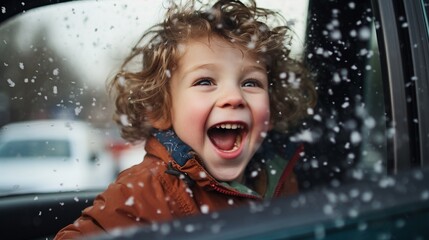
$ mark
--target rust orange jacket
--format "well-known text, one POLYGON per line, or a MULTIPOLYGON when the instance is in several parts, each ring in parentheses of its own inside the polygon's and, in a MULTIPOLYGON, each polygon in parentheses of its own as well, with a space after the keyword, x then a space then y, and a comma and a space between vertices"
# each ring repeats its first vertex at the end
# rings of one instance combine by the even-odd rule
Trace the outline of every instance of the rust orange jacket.
MULTIPOLYGON (((165 221, 192 215, 208 213, 234 206, 244 204, 250 201, 258 201, 264 199, 263 194, 248 193, 240 191, 216 180, 206 171, 196 157, 189 158, 183 165, 178 164, 164 146, 155 137, 148 139, 145 147, 147 154, 142 162, 120 173, 116 181, 109 186, 104 192, 97 196, 92 205, 84 210, 81 216, 72 224, 65 227, 56 235, 55 239, 71 239, 101 232, 108 232, 119 227, 126 227, 138 224, 148 224, 159 221, 165 221)), ((286 195, 296 193, 298 189, 292 169, 302 149, 297 149, 293 154, 277 183, 274 196, 286 195)), ((254 186, 259 192, 263 192, 264 184, 264 174, 260 174, 258 185, 263 187, 254 186)))

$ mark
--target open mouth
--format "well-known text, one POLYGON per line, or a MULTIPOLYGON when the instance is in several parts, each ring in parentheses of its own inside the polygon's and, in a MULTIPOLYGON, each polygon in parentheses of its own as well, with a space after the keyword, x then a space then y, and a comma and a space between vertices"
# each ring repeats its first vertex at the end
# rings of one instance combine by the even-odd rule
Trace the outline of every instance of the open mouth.
POLYGON ((220 150, 227 152, 231 152, 236 150, 240 147, 243 137, 247 130, 245 125, 240 123, 222 123, 212 126, 208 131, 208 136, 212 143, 220 150))

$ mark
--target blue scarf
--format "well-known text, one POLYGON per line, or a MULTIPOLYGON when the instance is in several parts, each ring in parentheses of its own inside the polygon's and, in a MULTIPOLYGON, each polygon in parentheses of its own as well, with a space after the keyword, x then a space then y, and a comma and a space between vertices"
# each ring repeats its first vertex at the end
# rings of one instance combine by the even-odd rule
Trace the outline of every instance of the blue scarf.
POLYGON ((175 161, 181 166, 183 166, 187 161, 188 160, 194 157, 194 155, 192 152, 192 148, 190 147, 181 140, 172 129, 162 131, 160 130, 155 130, 153 134, 156 139, 165 147, 175 161))

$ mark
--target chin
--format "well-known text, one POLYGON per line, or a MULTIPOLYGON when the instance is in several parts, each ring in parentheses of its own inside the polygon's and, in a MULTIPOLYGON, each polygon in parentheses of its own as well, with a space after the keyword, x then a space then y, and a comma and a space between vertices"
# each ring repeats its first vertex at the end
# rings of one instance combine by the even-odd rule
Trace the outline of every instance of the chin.
POLYGON ((232 181, 241 181, 242 176, 243 175, 235 172, 233 173, 225 173, 213 174, 214 177, 219 181, 231 182, 232 181))

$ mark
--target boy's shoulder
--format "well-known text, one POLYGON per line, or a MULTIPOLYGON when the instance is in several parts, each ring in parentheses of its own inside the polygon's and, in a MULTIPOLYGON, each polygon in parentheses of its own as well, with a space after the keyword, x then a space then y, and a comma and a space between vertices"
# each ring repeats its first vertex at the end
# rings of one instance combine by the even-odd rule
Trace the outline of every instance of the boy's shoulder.
POLYGON ((150 179, 159 178, 167 169, 167 164, 161 159, 153 155, 147 154, 142 162, 122 171, 118 176, 116 182, 119 183, 125 183, 141 181, 150 179))

